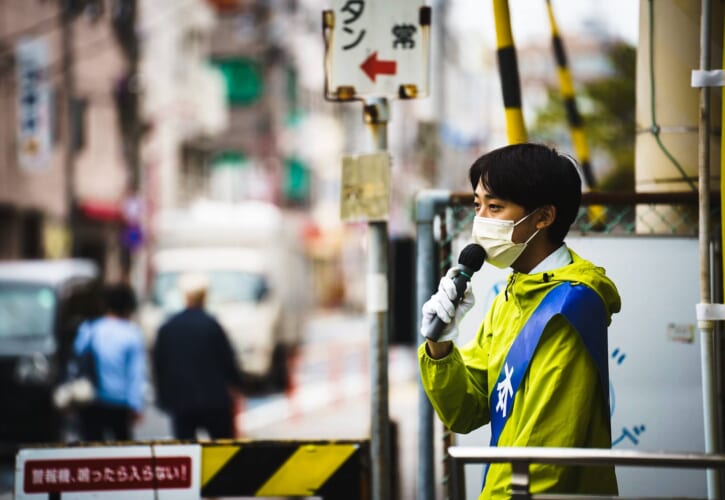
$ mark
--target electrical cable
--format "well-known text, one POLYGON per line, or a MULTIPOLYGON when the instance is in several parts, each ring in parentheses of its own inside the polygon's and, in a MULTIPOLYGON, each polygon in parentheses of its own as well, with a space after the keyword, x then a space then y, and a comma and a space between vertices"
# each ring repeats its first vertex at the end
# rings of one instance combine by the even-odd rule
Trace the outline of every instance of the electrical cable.
POLYGON ((657 123, 655 109, 655 90, 654 59, 654 18, 653 20, 654 11, 653 0, 648 0, 649 16, 649 31, 648 35, 649 41, 649 62, 650 92, 651 126, 648 130, 654 137, 657 144, 660 149, 681 174, 683 180, 685 180, 693 191, 697 192, 698 188, 687 175, 682 166, 666 147, 662 141, 660 135, 661 129, 657 123))

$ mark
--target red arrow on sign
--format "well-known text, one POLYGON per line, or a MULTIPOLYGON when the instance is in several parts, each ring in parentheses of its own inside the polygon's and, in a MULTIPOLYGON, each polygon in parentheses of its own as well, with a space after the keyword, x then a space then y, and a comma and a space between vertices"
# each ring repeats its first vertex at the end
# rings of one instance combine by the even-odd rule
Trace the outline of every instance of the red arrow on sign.
POLYGON ((374 82, 376 81, 376 76, 380 74, 389 75, 395 75, 397 71, 397 63, 393 60, 377 60, 377 51, 371 54, 360 66, 367 76, 374 82))

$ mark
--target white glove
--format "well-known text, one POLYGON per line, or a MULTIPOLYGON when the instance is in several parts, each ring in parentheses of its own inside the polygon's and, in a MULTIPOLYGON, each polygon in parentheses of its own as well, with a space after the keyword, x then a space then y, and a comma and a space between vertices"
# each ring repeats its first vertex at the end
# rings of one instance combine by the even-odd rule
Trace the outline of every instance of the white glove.
POLYGON ((456 287, 453 280, 459 273, 458 266, 451 267, 444 277, 440 279, 438 290, 422 307, 421 335, 437 342, 452 341, 456 339, 459 333, 458 325, 464 316, 471 310, 475 303, 475 299, 470 282, 467 282, 466 289, 460 303, 456 307, 455 302, 457 295, 456 287), (433 330, 434 321, 438 316, 446 325, 439 337, 433 330))

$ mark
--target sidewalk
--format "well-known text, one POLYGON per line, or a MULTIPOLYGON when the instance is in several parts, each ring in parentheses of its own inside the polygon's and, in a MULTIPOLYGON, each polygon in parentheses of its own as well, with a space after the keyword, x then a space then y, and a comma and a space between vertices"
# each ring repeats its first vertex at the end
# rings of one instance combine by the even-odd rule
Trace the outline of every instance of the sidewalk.
MULTIPOLYGON (((281 425, 269 425, 248 430, 245 436, 254 439, 370 439, 371 415, 371 404, 368 383, 347 392, 344 397, 320 406, 316 409, 308 409, 302 413, 292 417, 281 425)), ((389 380, 389 412, 391 420, 397 425, 398 443, 397 450, 393 450, 399 462, 400 482, 400 500, 415 499, 417 458, 418 394, 417 371, 403 376, 390 373, 389 380)), ((414 360, 413 353, 409 347, 404 351, 396 352, 395 356, 400 356, 414 360)))

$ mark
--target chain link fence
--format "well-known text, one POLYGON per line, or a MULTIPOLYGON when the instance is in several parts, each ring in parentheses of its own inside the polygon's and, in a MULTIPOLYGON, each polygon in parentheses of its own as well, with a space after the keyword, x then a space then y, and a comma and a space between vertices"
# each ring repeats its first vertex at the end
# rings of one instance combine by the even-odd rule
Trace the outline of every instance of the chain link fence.
MULTIPOLYGON (((649 193, 643 194, 585 193, 578 215, 570 230, 570 235, 612 235, 617 236, 672 235, 698 237, 698 200, 697 193, 649 193)), ((451 193, 447 206, 441 206, 437 215, 436 238, 439 248, 438 255, 442 273, 452 265, 451 244, 459 238, 468 238, 471 232, 474 214, 472 194, 451 193)), ((719 235, 720 208, 718 199, 711 211, 711 217, 713 228, 713 236, 719 235)))

